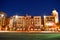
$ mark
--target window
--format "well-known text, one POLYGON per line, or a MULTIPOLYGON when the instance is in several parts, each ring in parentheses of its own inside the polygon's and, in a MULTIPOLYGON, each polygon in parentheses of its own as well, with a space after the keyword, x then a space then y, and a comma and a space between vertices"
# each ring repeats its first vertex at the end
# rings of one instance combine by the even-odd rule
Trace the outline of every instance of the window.
POLYGON ((50 17, 50 19, 54 19, 54 17, 50 17))
POLYGON ((49 19, 49 17, 46 17, 46 19, 49 19))

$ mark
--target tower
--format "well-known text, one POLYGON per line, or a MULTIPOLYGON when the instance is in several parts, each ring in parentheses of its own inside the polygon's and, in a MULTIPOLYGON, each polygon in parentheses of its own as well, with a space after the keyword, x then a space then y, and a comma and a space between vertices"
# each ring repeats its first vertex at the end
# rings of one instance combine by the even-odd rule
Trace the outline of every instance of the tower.
POLYGON ((55 9, 52 11, 52 14, 55 18, 55 23, 58 23, 59 22, 58 13, 55 9))

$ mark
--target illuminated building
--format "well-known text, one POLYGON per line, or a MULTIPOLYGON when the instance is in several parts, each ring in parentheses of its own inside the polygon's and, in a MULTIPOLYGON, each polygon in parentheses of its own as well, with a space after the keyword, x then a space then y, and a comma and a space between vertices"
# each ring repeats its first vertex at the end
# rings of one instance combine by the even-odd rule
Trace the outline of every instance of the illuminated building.
POLYGON ((16 16, 11 17, 9 25, 10 28, 13 28, 17 30, 22 30, 25 26, 25 17, 24 16, 20 16, 14 15, 16 16))
POLYGON ((28 29, 32 26, 30 25, 31 23, 30 18, 31 20, 31 16, 30 15, 26 15, 25 18, 26 23, 25 21, 26 25, 26 28, 25 29, 26 31, 31 29, 28 29))
POLYGON ((5 13, 1 11, 0 14, 0 30, 4 30, 4 29, 6 25, 6 14, 5 13))
POLYGON ((33 20, 34 18, 34 29, 38 30, 39 28, 40 30, 41 24, 41 16, 34 16, 33 20))
POLYGON ((34 21, 32 17, 30 20, 30 25, 29 30, 32 31, 34 30, 34 21))
POLYGON ((20 16, 16 15, 9 17, 11 18, 6 18, 6 14, 4 12, 0 12, 0 30, 4 30, 7 31, 7 29, 11 31, 43 31, 41 30, 46 31, 56 30, 59 29, 59 25, 58 27, 56 23, 60 22, 59 21, 58 17, 58 13, 55 9, 54 11, 53 9, 52 14, 51 16, 44 16, 44 18, 41 18, 41 16, 33 16, 33 17, 30 15, 25 14, 27 15, 25 16, 20 16))
POLYGON ((44 16, 44 24, 45 30, 48 30, 50 28, 55 27, 56 23, 55 25, 55 17, 53 16, 44 16))
POLYGON ((31 16, 25 15, 27 16, 15 16, 11 17, 9 25, 9 27, 13 28, 13 27, 17 30, 29 30, 29 28, 31 24, 30 20, 31 22, 30 18, 31 20, 31 16))
POLYGON ((25 21, 25 17, 23 16, 18 16, 17 21, 17 25, 16 23, 17 29, 18 30, 25 30, 25 24, 26 26, 25 21))
POLYGON ((13 27, 13 17, 10 17, 9 20, 9 25, 8 25, 11 31, 13 27))
POLYGON ((58 23, 59 22, 58 13, 55 9, 52 11, 52 14, 55 18, 55 23, 58 23))
POLYGON ((11 29, 16 28, 16 30, 21 30, 19 29, 23 30, 27 30, 25 31, 31 30, 38 29, 36 30, 40 29, 41 25, 41 16, 34 16, 33 18, 29 15, 25 15, 27 16, 18 16, 16 19, 16 16, 12 16, 9 23, 9 26, 11 29))

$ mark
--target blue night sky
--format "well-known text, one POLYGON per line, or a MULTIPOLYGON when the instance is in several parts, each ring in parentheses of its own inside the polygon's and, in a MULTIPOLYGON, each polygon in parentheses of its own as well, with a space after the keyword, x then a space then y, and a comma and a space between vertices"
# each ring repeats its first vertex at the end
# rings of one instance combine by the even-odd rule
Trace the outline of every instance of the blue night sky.
POLYGON ((32 16, 38 15, 43 17, 43 15, 50 15, 53 9, 56 9, 58 11, 59 15, 60 18, 60 0, 0 0, 0 11, 7 12, 5 13, 9 16, 8 17, 18 14, 16 15, 26 15, 26 13, 27 13, 32 16))

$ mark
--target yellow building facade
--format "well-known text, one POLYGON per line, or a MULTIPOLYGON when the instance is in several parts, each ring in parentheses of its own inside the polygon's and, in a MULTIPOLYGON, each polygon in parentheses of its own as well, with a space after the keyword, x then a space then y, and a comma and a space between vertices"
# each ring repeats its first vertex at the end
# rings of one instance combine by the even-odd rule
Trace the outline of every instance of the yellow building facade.
POLYGON ((55 28, 55 27, 58 27, 56 26, 56 23, 58 23, 59 22, 59 19, 58 19, 58 12, 55 10, 52 11, 52 15, 51 16, 44 16, 44 18, 43 18, 43 22, 42 22, 42 17, 41 16, 31 16, 31 15, 26 15, 26 16, 18 16, 18 15, 11 16, 10 18, 6 18, 6 14, 4 12, 0 12, 0 30, 5 30, 5 29, 7 30, 6 27, 8 28, 8 30, 15 31, 17 30, 17 31, 41 31, 42 28, 43 28, 43 30, 47 31, 46 30, 48 31, 48 30, 50 30, 50 28, 55 28), (10 19, 7 22, 6 19, 10 19), (43 23, 43 24, 42 24, 43 23), (7 26, 6 26, 7 25, 7 26))
POLYGON ((7 16, 4 12, 0 12, 0 30, 4 30, 5 27, 7 23, 6 22, 6 16, 7 16))

